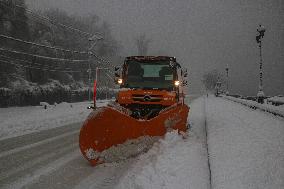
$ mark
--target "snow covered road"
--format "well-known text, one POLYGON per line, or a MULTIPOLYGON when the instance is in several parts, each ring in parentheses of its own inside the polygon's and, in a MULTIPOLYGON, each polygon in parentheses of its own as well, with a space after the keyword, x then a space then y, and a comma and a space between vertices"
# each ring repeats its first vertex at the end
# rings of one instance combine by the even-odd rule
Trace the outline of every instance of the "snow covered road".
MULTIPOLYGON (((195 175, 203 186, 208 184, 208 176, 199 177, 197 173, 202 176, 203 173, 199 171, 199 167, 204 167, 203 170, 207 173, 207 163, 203 164, 197 163, 204 161, 198 157, 206 157, 206 151, 199 154, 199 147, 203 148, 199 142, 197 146, 190 143, 184 144, 182 139, 176 134, 172 133, 165 142, 161 141, 157 146, 161 146, 159 152, 153 148, 150 152, 145 154, 145 160, 141 160, 140 157, 129 159, 123 162, 105 164, 95 167, 91 167, 85 159, 80 154, 78 144, 78 134, 81 124, 81 122, 40 131, 36 128, 33 133, 0 140, 0 188, 99 188, 103 189, 121 187, 122 180, 125 180, 125 175, 131 174, 132 167, 139 165, 146 165, 148 163, 147 156, 152 156, 163 151, 172 154, 165 159, 167 163, 171 163, 167 158, 173 159, 175 152, 171 151, 176 143, 182 147, 177 150, 181 153, 187 149, 195 159, 196 163, 191 165, 191 168, 195 168, 195 175)), ((179 167, 183 169, 183 163, 188 157, 180 159, 179 167)), ((172 176, 177 172, 176 168, 171 174, 172 176)), ((189 167, 182 170, 189 171, 189 167)), ((188 161, 187 165, 192 164, 188 161)))
POLYGON ((131 161, 118 164, 115 163, 102 165, 95 168, 90 166, 81 155, 78 146, 78 134, 81 124, 77 123, 61 127, 13 138, 2 140, 0 144, 1 151, 0 156, 0 188, 62 188, 72 188, 79 184, 81 186, 88 181, 81 182, 86 179, 90 179, 89 186, 93 186, 93 188, 112 188, 122 172, 129 165, 131 161))
MULTIPOLYGON (((149 151, 136 157, 121 162, 104 164, 92 168, 80 154, 78 144, 78 134, 82 123, 74 123, 43 130, 36 127, 34 131, 24 135, 0 140, 0 188, 26 188, 31 189, 44 188, 107 189, 113 188, 120 189, 172 188, 176 189, 191 188, 195 189, 224 188, 271 188, 276 189, 284 188, 284 119, 264 112, 250 109, 240 104, 225 99, 212 97, 206 98, 202 97, 194 100, 190 99, 190 105, 191 109, 189 119, 192 127, 185 140, 175 132, 168 133, 164 138, 155 143, 149 151), (207 150, 207 142, 209 153, 209 160, 207 150), (206 127, 208 131, 206 136, 206 127)), ((7 126, 4 131, 10 133, 7 126)), ((15 127, 12 127, 13 133, 15 127)))

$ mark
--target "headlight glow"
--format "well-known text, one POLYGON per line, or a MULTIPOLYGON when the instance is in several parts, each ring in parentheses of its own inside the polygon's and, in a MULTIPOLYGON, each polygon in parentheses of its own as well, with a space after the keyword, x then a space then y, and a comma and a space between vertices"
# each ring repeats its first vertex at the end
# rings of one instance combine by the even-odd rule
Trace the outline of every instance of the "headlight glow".
POLYGON ((122 84, 123 80, 122 79, 118 79, 118 84, 122 84))
POLYGON ((179 82, 178 80, 174 82, 174 84, 177 88, 180 84, 180 80, 179 82))

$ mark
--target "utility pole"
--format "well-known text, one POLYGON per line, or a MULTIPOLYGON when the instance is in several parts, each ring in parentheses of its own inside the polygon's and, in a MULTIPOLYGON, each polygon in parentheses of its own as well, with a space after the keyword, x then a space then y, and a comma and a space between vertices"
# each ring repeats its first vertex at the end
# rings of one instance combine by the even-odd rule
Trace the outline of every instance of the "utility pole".
POLYGON ((93 98, 94 102, 94 106, 96 109, 96 103, 97 89, 98 74, 99 67, 98 69, 98 67, 96 67, 96 72, 94 84, 94 100, 93 98))
POLYGON ((226 70, 226 75, 227 79, 226 86, 226 95, 229 95, 229 67, 227 63, 226 70))
POLYGON ((88 90, 88 101, 92 100, 91 99, 91 76, 92 72, 90 62, 89 60, 88 68, 87 73, 88 71, 88 87, 89 85, 88 90))
POLYGON ((263 68, 262 64, 263 66, 262 57, 262 40, 264 36, 264 32, 267 30, 261 25, 260 24, 257 30, 257 32, 260 34, 256 36, 256 40, 259 45, 259 55, 260 59, 259 64, 259 89, 257 95, 257 99, 258 103, 264 103, 264 98, 265 96, 263 90, 263 71, 262 66, 263 68))
MULTIPOLYGON (((91 60, 93 55, 92 51, 93 49, 96 45, 98 41, 98 40, 102 40, 103 38, 103 37, 96 35, 94 35, 88 39, 90 43, 90 46, 88 50, 89 57, 88 70, 87 69, 88 75, 88 101, 91 101, 91 87, 92 89, 91 82, 92 71, 91 66, 91 60)), ((97 69, 96 71, 96 82, 97 80, 97 69)), ((95 94, 95 91, 94 92, 95 94)), ((95 98, 94 99, 95 101, 95 98)))

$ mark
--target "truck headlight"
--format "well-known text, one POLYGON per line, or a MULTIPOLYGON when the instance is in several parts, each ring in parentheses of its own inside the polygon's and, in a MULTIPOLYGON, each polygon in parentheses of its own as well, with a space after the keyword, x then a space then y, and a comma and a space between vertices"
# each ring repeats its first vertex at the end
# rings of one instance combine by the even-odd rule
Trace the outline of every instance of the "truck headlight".
POLYGON ((174 82, 174 84, 177 88, 180 84, 180 80, 179 82, 178 80, 174 82))
POLYGON ((123 82, 123 80, 122 79, 118 79, 118 84, 122 84, 123 82))

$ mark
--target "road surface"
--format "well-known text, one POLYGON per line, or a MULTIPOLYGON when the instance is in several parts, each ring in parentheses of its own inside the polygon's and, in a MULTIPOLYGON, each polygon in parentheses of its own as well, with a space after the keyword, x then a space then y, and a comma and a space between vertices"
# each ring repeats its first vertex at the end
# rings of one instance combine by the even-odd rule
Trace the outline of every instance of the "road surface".
MULTIPOLYGON (((138 157, 115 163, 103 164, 96 167, 91 167, 81 154, 78 145, 78 136, 81 123, 77 123, 12 138, 0 140, 0 188, 19 188, 40 189, 51 188, 66 189, 74 188, 107 189, 116 187, 121 188, 132 188, 133 184, 139 188, 153 187, 158 188, 168 188, 173 182, 176 189, 182 186, 189 186, 195 188, 246 188, 251 187, 262 188, 273 186, 272 188, 284 188, 284 154, 283 119, 270 114, 250 109, 239 104, 219 98, 209 97, 208 100, 202 97, 193 102, 190 116, 191 130, 189 138, 179 145, 180 149, 176 147, 174 143, 169 145, 175 147, 175 153, 171 157, 171 147, 164 151, 157 146, 157 152, 153 151, 148 155, 144 154, 144 162, 138 157), (171 170, 184 171, 186 178, 180 183, 178 174, 171 170), (158 174, 158 179, 164 182, 150 180, 158 174), (209 156, 204 148, 208 142, 209 156), (168 165, 175 161, 174 169, 168 165), (159 157, 152 157, 154 153, 156 155, 163 154, 159 157), (136 184, 142 180, 142 186, 136 184), (186 163, 189 168, 183 168, 186 163), (206 128, 210 132, 205 134, 206 128), (210 179, 207 172, 211 172, 210 179), (208 136, 209 140, 205 141, 208 136)), ((191 97, 188 104, 196 97, 191 97)))

